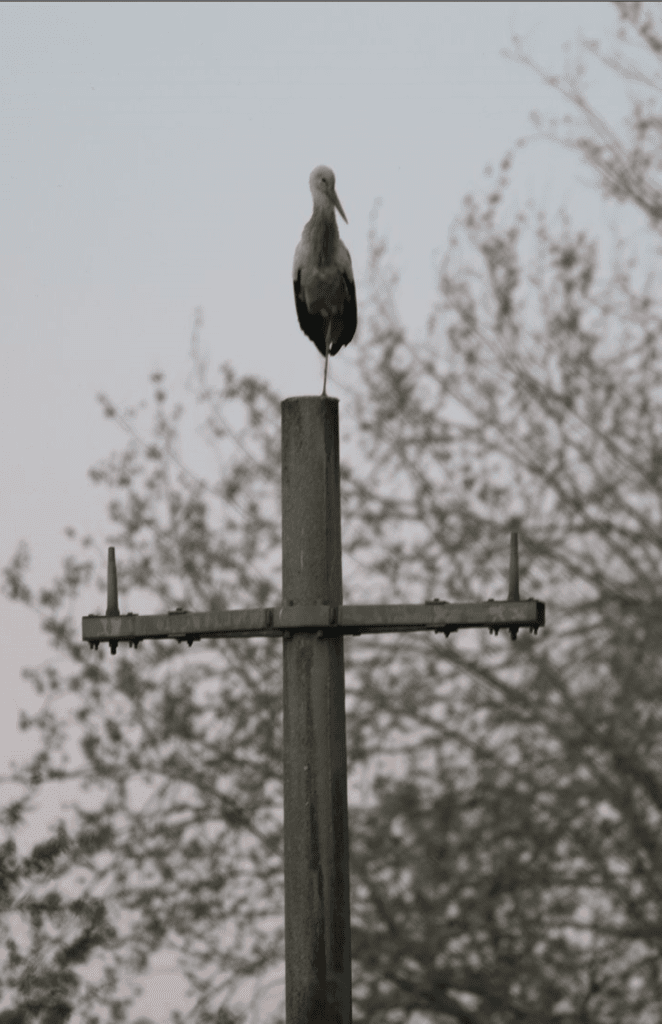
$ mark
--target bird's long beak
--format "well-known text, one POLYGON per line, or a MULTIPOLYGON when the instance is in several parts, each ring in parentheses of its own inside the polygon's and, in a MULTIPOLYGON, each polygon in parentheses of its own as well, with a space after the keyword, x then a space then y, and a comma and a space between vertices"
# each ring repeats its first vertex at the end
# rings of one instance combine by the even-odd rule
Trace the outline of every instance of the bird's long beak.
POLYGON ((332 196, 333 203, 345 222, 348 223, 347 219, 342 206, 338 197, 334 189, 332 196))

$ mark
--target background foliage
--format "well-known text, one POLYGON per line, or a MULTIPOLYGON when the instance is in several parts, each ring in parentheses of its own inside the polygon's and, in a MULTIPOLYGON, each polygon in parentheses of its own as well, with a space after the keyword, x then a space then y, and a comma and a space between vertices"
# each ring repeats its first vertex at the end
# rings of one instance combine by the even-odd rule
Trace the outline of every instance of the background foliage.
MULTIPOLYGON (((522 543, 522 592, 547 602, 548 625, 539 636, 381 637, 346 642, 355 1017, 371 1024, 535 1024, 650 1024, 662 1017, 662 743, 660 685, 662 398, 662 325, 657 266, 642 276, 641 255, 619 242, 609 258, 562 214, 551 219, 531 208, 509 213, 510 154, 483 195, 467 198, 451 238, 426 341, 410 341, 393 306, 395 276, 376 228, 371 241, 371 290, 342 401, 345 600, 481 600, 505 596, 508 530, 517 525, 522 543)), ((17 774, 21 796, 4 804, 0 915, 2 1023, 123 1020, 135 994, 125 985, 163 948, 176 949, 196 999, 190 1021, 230 1024, 241 979, 258 978, 282 960, 281 667, 277 641, 204 641, 191 650, 157 642, 111 657, 82 648, 70 601, 92 582, 99 561, 89 539, 72 537, 72 552, 51 587, 35 592, 29 584, 27 548, 4 571, 7 592, 34 607, 54 645, 53 661, 28 674, 43 699, 41 711, 23 724, 41 735, 39 751, 17 774), (52 835, 24 853, 16 841, 35 801, 71 780, 79 788, 52 835)), ((104 399, 104 411, 127 429, 130 442, 90 474, 108 492, 112 541, 118 548, 121 592, 142 609, 262 606, 279 602, 279 412, 277 396, 258 378, 238 378, 228 366, 212 381, 196 324, 191 388, 220 468, 210 484, 187 471, 178 444, 181 410, 172 406, 160 374, 152 377, 152 424, 104 399)), ((575 114, 561 125, 538 120, 539 131, 578 151, 604 193, 644 215, 652 254, 662 221, 659 5, 619 4, 622 32, 615 49, 588 42, 583 51, 635 86, 628 123, 612 126, 590 104, 578 64, 550 83, 565 94, 575 114)), ((535 64, 516 40, 513 57, 535 64)))

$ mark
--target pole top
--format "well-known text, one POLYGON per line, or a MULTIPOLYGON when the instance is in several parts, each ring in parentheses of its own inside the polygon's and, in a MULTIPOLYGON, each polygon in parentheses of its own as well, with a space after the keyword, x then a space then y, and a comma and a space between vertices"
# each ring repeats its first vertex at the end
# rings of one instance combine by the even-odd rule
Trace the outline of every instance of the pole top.
POLYGON ((281 404, 284 406, 293 403, 332 403, 336 405, 339 403, 339 399, 334 397, 324 395, 317 395, 313 396, 294 396, 284 399, 281 404))

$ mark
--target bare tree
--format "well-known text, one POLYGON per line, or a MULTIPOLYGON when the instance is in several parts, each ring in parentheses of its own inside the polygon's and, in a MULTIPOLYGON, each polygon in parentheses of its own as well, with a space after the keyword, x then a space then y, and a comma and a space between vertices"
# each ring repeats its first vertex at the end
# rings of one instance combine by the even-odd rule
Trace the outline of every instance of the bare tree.
MULTIPOLYGON (((662 732, 660 612, 662 608, 662 307, 654 274, 643 287, 623 245, 606 268, 595 243, 561 217, 505 214, 510 157, 484 195, 467 199, 445 259, 428 342, 409 342, 393 306, 394 281, 383 242, 373 233, 371 305, 345 386, 343 494, 346 600, 467 600, 504 597, 507 531, 516 523, 522 540, 522 592, 546 598, 549 624, 539 637, 363 638, 347 642, 355 1017, 371 1024, 649 1024, 662 1016, 662 732)), ((189 1019, 204 1024, 230 1019, 236 987, 282 960, 282 839, 280 650, 277 641, 206 641, 190 650, 159 642, 110 657, 82 649, 67 605, 93 580, 99 556, 84 537, 50 588, 33 593, 24 548, 5 571, 5 589, 40 613, 58 656, 28 676, 44 697, 43 710, 23 724, 41 731, 41 749, 17 774, 25 795, 4 808, 1 995, 24 1021, 123 1019, 132 1001, 122 978, 141 973, 156 950, 175 948, 198 1001, 189 1019), (36 797, 68 779, 85 789, 49 840, 20 856, 14 838, 36 797)), ((206 483, 187 470, 178 445, 178 415, 158 374, 153 379, 153 424, 103 405, 131 435, 127 447, 93 472, 93 480, 109 489, 112 538, 121 553, 121 591, 141 608, 275 605, 279 599, 278 399, 263 382, 225 370, 213 385, 195 334, 192 387, 219 462, 218 482, 206 483)), ((571 139, 621 200, 639 205, 657 231, 653 186, 660 150, 652 127, 629 140, 612 175, 616 150, 596 141, 588 102, 578 88, 565 93, 587 120, 571 139)), ((660 59, 653 11, 620 4, 622 26, 660 59)), ((621 52, 614 70, 632 69, 621 52)))

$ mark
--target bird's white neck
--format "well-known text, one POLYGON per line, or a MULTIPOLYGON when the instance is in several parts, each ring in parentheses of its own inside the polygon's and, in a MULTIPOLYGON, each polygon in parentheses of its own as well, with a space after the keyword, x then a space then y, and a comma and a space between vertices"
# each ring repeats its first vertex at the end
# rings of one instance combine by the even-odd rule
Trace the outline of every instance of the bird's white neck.
POLYGON ((325 197, 321 199, 315 198, 313 214, 306 227, 305 231, 313 252, 317 254, 319 265, 325 265, 333 261, 339 236, 334 207, 325 197))

